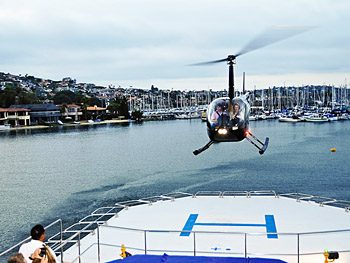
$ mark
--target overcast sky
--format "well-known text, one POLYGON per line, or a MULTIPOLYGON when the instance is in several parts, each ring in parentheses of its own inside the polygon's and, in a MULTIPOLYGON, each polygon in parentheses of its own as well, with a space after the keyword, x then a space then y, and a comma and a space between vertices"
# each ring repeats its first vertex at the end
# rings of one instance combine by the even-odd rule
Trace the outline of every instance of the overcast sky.
POLYGON ((250 89, 284 85, 328 84, 341 85, 350 81, 350 0, 250 0, 246 1, 236 0, 98 0, 12 0, 1 2, 0 24, 1 28, 0 55, 0 72, 32 75, 46 79, 59 80, 65 77, 71 77, 80 82, 93 83, 106 86, 110 84, 117 86, 148 89, 153 85, 162 89, 199 90, 207 89, 220 90, 227 88, 228 69, 226 63, 195 67, 186 65, 204 61, 217 60, 237 53, 248 43, 267 29, 273 26, 315 26, 313 29, 238 57, 235 65, 236 88, 242 89, 242 72, 246 72, 246 88, 250 89))

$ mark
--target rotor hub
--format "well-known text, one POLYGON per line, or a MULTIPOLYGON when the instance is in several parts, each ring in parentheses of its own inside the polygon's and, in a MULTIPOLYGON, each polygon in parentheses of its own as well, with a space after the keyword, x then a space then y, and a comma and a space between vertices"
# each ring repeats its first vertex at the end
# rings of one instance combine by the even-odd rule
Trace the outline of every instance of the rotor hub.
POLYGON ((227 58, 228 64, 235 64, 236 63, 235 58, 236 60, 236 56, 234 55, 229 55, 227 58))

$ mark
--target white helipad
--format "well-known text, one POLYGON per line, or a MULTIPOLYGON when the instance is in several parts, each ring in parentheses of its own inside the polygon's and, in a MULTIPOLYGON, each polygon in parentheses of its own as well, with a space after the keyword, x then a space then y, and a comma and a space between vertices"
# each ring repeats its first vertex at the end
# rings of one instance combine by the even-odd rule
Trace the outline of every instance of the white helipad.
POLYGON ((100 225, 98 229, 81 240, 80 246, 75 245, 64 252, 64 262, 79 262, 79 253, 81 262, 107 262, 120 258, 121 246, 125 245, 127 251, 132 254, 151 254, 188 255, 238 257, 252 257, 275 258, 290 262, 324 262, 323 250, 338 251, 340 256, 336 262, 350 262, 350 215, 347 201, 341 208, 328 205, 340 203, 329 199, 322 199, 317 204, 313 196, 284 195, 280 196, 264 192, 256 193, 219 192, 195 196, 185 194, 178 198, 174 198, 170 195, 137 201, 136 205, 126 206, 112 218, 100 225))

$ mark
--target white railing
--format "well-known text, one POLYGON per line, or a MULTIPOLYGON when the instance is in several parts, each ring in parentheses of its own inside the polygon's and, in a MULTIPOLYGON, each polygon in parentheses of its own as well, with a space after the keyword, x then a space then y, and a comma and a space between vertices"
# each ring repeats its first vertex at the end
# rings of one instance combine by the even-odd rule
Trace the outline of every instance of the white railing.
POLYGON ((309 262, 301 259, 313 256, 317 256, 322 259, 323 257, 323 251, 316 245, 312 247, 312 241, 323 239, 325 248, 332 247, 332 240, 337 240, 337 251, 341 257, 350 256, 350 246, 348 240, 350 240, 350 229, 334 231, 311 232, 305 233, 276 233, 279 237, 279 243, 283 243, 282 250, 280 246, 261 251, 256 244, 266 241, 266 233, 242 232, 219 232, 197 231, 152 230, 126 228, 106 225, 98 225, 96 237, 94 242, 87 245, 78 243, 79 248, 75 256, 70 258, 69 262, 85 262, 84 257, 97 262, 102 262, 116 258, 101 258, 101 254, 110 255, 118 255, 122 245, 125 245, 128 252, 132 254, 161 254, 165 253, 173 255, 208 256, 255 257, 272 257, 277 258, 291 262, 309 262), (218 240, 218 236, 221 241, 221 247, 208 249, 204 244, 206 240, 211 239, 218 240), (182 232, 190 232, 191 238, 183 239, 179 242, 179 234, 182 232), (229 250, 224 248, 232 244, 236 245, 229 250), (167 240, 166 244, 158 240, 167 240), (91 259, 91 254, 95 255, 95 259, 91 259))

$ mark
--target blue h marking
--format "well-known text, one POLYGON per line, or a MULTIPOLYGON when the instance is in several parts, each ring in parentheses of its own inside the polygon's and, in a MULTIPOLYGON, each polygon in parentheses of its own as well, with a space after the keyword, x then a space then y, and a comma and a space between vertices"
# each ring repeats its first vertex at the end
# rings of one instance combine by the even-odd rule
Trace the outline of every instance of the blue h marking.
POLYGON ((267 234, 267 238, 278 238, 276 225, 275 223, 274 216, 272 215, 265 215, 266 229, 267 234), (271 234, 272 233, 274 234, 271 234))
POLYGON ((202 226, 242 226, 247 227, 245 226, 252 227, 266 227, 267 237, 268 238, 278 238, 276 225, 275 223, 274 216, 272 215, 265 215, 265 224, 253 224, 231 223, 196 223, 197 217, 198 219, 198 214, 190 214, 190 215, 187 221, 182 230, 183 232, 180 233, 180 236, 190 236, 192 230, 195 225, 202 226))

